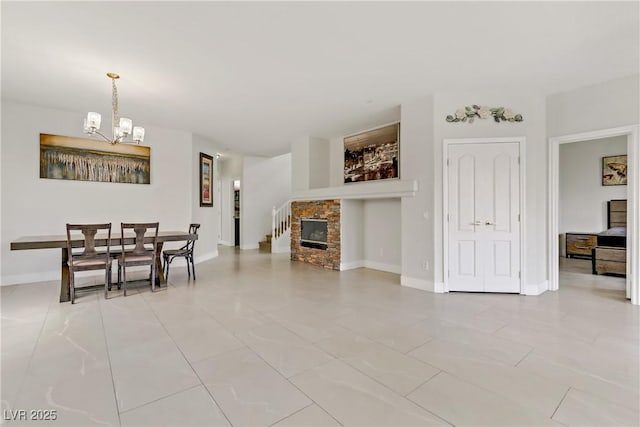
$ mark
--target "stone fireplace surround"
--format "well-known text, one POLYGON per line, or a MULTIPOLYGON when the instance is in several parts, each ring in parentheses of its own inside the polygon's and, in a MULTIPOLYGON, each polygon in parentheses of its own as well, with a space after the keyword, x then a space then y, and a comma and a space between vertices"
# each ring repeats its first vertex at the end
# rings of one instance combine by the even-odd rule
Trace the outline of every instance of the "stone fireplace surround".
POLYGON ((300 261, 323 267, 329 269, 340 270, 341 254, 341 238, 340 234, 341 226, 341 206, 339 198, 331 200, 303 201, 293 201, 291 208, 292 221, 291 224, 291 260, 300 261), (323 219, 327 220, 327 250, 304 247, 300 245, 301 231, 301 219, 323 219))
POLYGON ((406 197, 414 197, 419 188, 416 180, 397 180, 393 179, 330 187, 323 187, 294 190, 292 196, 291 260, 306 262, 322 267, 339 271, 362 267, 368 267, 384 271, 397 272, 388 266, 377 263, 368 263, 353 254, 358 252, 357 247, 361 245, 363 236, 358 235, 358 226, 360 219, 357 207, 352 202, 363 201, 371 199, 400 199, 406 197), (300 218, 309 218, 326 219, 331 222, 328 226, 328 250, 300 247, 300 218))

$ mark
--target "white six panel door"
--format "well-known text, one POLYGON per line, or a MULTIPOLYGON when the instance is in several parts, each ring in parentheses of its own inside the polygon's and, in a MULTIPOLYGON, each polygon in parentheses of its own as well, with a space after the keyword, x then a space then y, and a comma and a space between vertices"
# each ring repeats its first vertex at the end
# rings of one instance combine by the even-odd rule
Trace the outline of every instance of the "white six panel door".
POLYGON ((499 292, 520 293, 520 229, 519 208, 520 204, 519 165, 519 143, 469 143, 465 144, 452 144, 448 146, 449 254, 448 287, 451 291, 499 292))

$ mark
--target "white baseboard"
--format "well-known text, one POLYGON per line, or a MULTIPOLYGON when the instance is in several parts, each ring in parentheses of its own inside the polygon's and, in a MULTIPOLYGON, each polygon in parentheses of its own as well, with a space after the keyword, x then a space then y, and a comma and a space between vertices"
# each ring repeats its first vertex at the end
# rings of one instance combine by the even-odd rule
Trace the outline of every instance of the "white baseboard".
POLYGON ((3 277, 0 285, 4 286, 47 281, 58 280, 59 282, 61 273, 60 270, 50 271, 42 272, 21 274, 11 275, 3 277))
POLYGON ((446 289, 445 284, 444 282, 435 282, 434 285, 434 292, 437 293, 447 293, 448 291, 448 289, 446 289))
POLYGON ((522 293, 523 295, 532 296, 536 296, 541 294, 548 290, 549 286, 548 280, 544 280, 538 284, 526 284, 523 286, 522 293))
POLYGON ((401 267, 396 265, 382 263, 365 260, 358 260, 356 261, 348 262, 340 264, 340 271, 350 270, 360 268, 367 268, 382 271, 398 274, 402 273, 401 272, 401 267))
POLYGON ((365 261, 361 260, 349 262, 344 263, 340 263, 340 271, 350 270, 364 267, 365 265, 365 261))
POLYGON ((218 243, 219 245, 228 246, 234 246, 234 244, 228 241, 224 240, 219 240, 218 243))
POLYGON ((434 284, 428 280, 414 278, 402 275, 401 276, 401 285, 407 287, 418 289, 431 292, 435 292, 434 284))
POLYGON ((216 250, 203 254, 199 255, 195 257, 194 262, 198 264, 209 260, 218 257, 219 253, 217 249, 216 250))
POLYGON ((249 243, 251 244, 241 245, 240 244, 240 249, 243 250, 248 250, 259 249, 259 244, 257 243, 249 243))
POLYGON ((364 267, 376 270, 388 272, 397 274, 401 274, 401 266, 399 265, 388 264, 365 260, 364 263, 364 267))

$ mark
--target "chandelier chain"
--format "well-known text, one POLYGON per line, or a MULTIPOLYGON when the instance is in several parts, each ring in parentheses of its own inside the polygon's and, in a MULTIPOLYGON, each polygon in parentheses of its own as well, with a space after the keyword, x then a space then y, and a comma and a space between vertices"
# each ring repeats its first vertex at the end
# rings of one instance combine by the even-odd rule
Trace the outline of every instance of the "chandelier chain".
POLYGON ((115 125, 119 122, 118 105, 118 96, 117 89, 115 81, 115 79, 112 79, 112 122, 113 126, 117 126, 115 125))

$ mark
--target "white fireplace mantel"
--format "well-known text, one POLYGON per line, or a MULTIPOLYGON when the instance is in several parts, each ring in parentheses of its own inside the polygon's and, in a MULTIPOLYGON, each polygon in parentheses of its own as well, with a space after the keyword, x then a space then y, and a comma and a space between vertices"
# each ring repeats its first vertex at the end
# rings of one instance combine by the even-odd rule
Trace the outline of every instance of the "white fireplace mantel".
POLYGON ((294 190, 292 196, 292 200, 319 200, 342 199, 366 199, 387 198, 414 197, 418 189, 418 182, 415 180, 390 180, 388 181, 373 181, 345 184, 341 186, 310 189, 304 190, 294 190))

